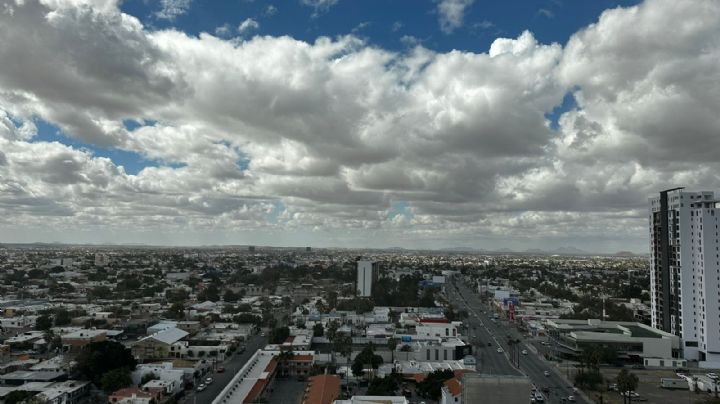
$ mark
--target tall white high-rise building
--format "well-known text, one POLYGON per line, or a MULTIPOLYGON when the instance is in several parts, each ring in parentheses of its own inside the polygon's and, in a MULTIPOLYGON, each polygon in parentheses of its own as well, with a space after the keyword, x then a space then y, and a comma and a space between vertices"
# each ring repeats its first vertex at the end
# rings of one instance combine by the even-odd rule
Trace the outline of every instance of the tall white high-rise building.
POLYGON ((712 191, 690 192, 677 188, 661 192, 659 196, 650 199, 650 212, 651 318, 652 326, 682 337, 682 354, 685 359, 720 364, 720 231, 720 211, 712 191))
POLYGON ((357 296, 370 297, 372 292, 372 284, 377 278, 379 271, 379 263, 372 261, 365 261, 361 260, 357 262, 357 296))

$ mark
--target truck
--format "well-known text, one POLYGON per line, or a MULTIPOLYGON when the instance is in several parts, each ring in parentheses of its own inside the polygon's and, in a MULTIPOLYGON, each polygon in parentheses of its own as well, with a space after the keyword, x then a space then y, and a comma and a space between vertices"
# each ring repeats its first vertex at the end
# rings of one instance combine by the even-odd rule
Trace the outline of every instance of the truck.
POLYGON ((689 385, 687 379, 675 378, 660 378, 660 387, 667 389, 689 389, 689 385))

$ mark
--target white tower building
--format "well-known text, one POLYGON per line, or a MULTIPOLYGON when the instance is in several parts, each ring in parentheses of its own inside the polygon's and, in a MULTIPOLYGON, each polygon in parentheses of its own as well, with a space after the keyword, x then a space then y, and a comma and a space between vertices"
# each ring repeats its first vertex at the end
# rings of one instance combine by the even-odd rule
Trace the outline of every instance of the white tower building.
POLYGON ((370 297, 372 292, 372 284, 377 278, 379 271, 379 263, 372 261, 361 261, 357 261, 357 296, 370 297))
POLYGON ((652 326, 682 337, 682 354, 685 359, 706 362, 705 366, 720 365, 720 242, 719 229, 720 209, 712 191, 690 192, 678 188, 661 192, 659 196, 650 199, 650 210, 651 318, 652 326))

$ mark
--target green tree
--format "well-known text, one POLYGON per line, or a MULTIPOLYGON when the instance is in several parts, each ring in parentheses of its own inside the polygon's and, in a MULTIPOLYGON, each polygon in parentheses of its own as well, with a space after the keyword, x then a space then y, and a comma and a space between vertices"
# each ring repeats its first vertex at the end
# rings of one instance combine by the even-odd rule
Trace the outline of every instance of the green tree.
POLYGON ((72 317, 69 311, 63 308, 60 308, 55 311, 55 326, 60 326, 67 325, 71 323, 72 317))
POLYGON ((284 327, 280 327, 272 329, 270 333, 269 340, 271 344, 280 344, 286 341, 290 334, 289 328, 286 326, 282 326, 284 327))
POLYGON ((132 384, 131 376, 130 375, 131 371, 125 367, 117 368, 106 372, 101 376, 100 381, 100 386, 105 392, 110 393, 117 390, 128 386, 132 384))
POLYGON ((224 294, 223 296, 223 300, 227 302, 236 302, 240 299, 240 295, 236 293, 232 290, 231 289, 227 289, 224 294))
MULTIPOLYGON (((622 393, 635 391, 638 385, 639 381, 638 377, 634 374, 630 372, 623 368, 618 374, 616 378, 616 382, 618 387, 618 390, 622 393)), ((623 394, 623 402, 626 403, 629 398, 623 394)))
POLYGON ((417 393, 422 397, 429 399, 438 400, 441 394, 441 389, 444 382, 454 377, 453 371, 448 369, 437 370, 428 374, 426 378, 421 382, 417 384, 417 393))
POLYGON ((355 376, 359 376, 363 374, 365 366, 368 365, 372 368, 377 369, 383 362, 382 357, 374 353, 374 346, 371 342, 363 348, 363 349, 355 358, 351 367, 352 372, 355 376))
POLYGON ((53 323, 53 322, 49 315, 43 314, 36 319, 35 329, 37 330, 46 331, 50 329, 52 327, 53 323))
POLYGON ((4 399, 4 404, 19 404, 24 402, 38 393, 36 392, 21 390, 15 390, 6 395, 4 399))
POLYGON ((352 337, 348 335, 340 335, 335 338, 333 345, 333 350, 338 353, 342 356, 349 360, 352 352, 352 337))
POLYGON ((125 368, 129 371, 135 368, 137 363, 130 350, 120 343, 112 341, 102 341, 88 344, 82 349, 76 358, 76 370, 85 378, 91 381, 97 385, 101 385, 101 379, 104 374, 110 371, 121 368, 125 368))
POLYGON ((324 334, 324 328, 322 324, 323 323, 316 323, 313 327, 313 336, 316 337, 322 337, 324 334))
POLYGON ((154 372, 150 372, 143 375, 140 382, 140 386, 141 386, 150 381, 159 379, 158 374, 157 376, 154 372))
POLYGON ((175 301, 165 313, 165 316, 171 319, 179 320, 183 320, 185 317, 185 307, 183 303, 179 301, 175 301))
POLYGON ((390 337, 387 341, 387 345, 391 352, 391 362, 395 363, 394 362, 394 353, 398 345, 398 341, 395 337, 390 337))

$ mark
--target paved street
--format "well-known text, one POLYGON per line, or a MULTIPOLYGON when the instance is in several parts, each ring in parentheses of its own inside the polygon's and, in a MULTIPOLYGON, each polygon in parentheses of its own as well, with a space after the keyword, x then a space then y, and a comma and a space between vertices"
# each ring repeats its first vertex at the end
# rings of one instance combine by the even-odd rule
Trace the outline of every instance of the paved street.
MULTIPOLYGON (((538 388, 546 387, 550 389, 549 394, 543 393, 547 403, 562 403, 564 399, 573 394, 572 387, 559 373, 558 369, 536 354, 537 349, 528 347, 529 343, 518 333, 516 329, 503 320, 491 321, 492 312, 489 306, 483 303, 476 294, 467 287, 462 281, 452 279, 446 287, 446 292, 451 303, 459 309, 468 310, 469 318, 465 320, 468 325, 468 334, 474 346, 474 350, 479 361, 480 371, 487 374, 506 375, 526 374, 538 388), (528 351, 528 355, 519 355, 519 370, 511 365, 509 354, 512 348, 508 346, 508 339, 520 339, 519 350, 524 349, 528 351), (497 353, 498 346, 504 349, 503 353, 497 353), (544 375, 544 371, 550 371, 549 377, 544 375), (491 342, 492 346, 488 347, 487 342, 491 342)), ((589 403, 577 394, 574 394, 578 403, 589 403)))
POLYGON ((223 363, 216 365, 225 367, 225 373, 210 372, 202 378, 203 380, 207 377, 212 377, 215 381, 207 387, 204 391, 200 392, 193 391, 185 397, 185 403, 202 404, 210 403, 215 398, 256 351, 267 344, 267 337, 256 335, 249 340, 246 344, 246 348, 243 353, 234 355, 223 363))

